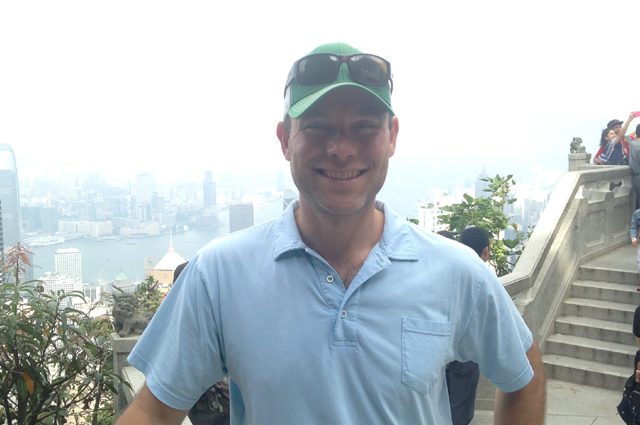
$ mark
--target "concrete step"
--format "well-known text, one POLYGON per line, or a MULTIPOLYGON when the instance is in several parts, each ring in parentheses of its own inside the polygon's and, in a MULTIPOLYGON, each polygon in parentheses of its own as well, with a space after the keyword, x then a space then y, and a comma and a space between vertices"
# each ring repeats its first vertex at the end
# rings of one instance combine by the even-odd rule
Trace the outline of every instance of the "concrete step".
POLYGON ((579 280, 574 282, 571 288, 571 296, 575 298, 582 298, 597 299, 605 301, 617 302, 629 304, 640 305, 640 293, 637 289, 637 285, 632 285, 621 283, 616 283, 600 281, 579 280))
POLYGON ((605 266, 594 266, 584 265, 579 267, 579 280, 585 280, 600 281, 632 285, 636 286, 639 280, 639 276, 637 270, 623 269, 619 268, 617 269, 609 268, 605 266))
POLYGON ((550 354, 554 354, 613 365, 624 367, 632 367, 634 358, 636 351, 636 347, 630 345, 614 343, 570 335, 554 334, 547 339, 545 347, 545 353, 550 354))
POLYGON ((633 373, 633 369, 631 365, 624 367, 597 362, 579 359, 553 354, 545 354, 543 357, 546 377, 575 383, 616 390, 622 390, 626 379, 633 373))
POLYGON ((572 316, 563 316, 556 319, 555 324, 555 332, 560 334, 576 336, 632 346, 635 346, 635 338, 632 333, 632 324, 628 323, 614 322, 603 320, 584 317, 572 316))
POLYGON ((586 317, 597 319, 625 323, 632 327, 634 313, 637 305, 631 304, 621 303, 583 298, 567 298, 563 304, 562 309, 562 315, 586 317))

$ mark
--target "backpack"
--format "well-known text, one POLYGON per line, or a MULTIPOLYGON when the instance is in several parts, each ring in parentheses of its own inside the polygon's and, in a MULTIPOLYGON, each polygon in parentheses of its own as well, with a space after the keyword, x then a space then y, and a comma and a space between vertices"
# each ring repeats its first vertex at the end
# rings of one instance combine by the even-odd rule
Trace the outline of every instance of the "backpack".
POLYGON ((622 420, 628 425, 640 425, 640 384, 636 383, 635 378, 635 373, 626 380, 621 400, 617 407, 617 410, 622 420))
POLYGON ((188 416, 193 425, 228 425, 230 422, 230 406, 229 383, 229 378, 227 374, 224 379, 220 381, 206 391, 189 411, 188 416))

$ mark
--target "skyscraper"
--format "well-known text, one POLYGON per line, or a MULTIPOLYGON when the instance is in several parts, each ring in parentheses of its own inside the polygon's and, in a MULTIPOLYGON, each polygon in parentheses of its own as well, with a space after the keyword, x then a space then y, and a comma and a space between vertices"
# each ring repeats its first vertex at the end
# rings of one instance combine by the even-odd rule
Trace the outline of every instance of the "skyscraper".
POLYGON ((10 145, 6 144, 0 144, 0 194, 1 214, 4 248, 13 246, 22 241, 22 232, 20 202, 18 180, 16 165, 13 151, 10 145))
POLYGON ((76 248, 63 248, 57 250, 55 254, 55 270, 58 275, 71 279, 78 285, 75 289, 80 289, 82 282, 82 264, 80 251, 76 248))
POLYGON ((212 173, 211 171, 205 171, 205 176, 203 182, 203 207, 208 208, 216 205, 216 184, 213 180, 212 173))
POLYGON ((254 217, 253 204, 249 202, 250 203, 238 203, 229 205, 229 233, 247 228, 253 226, 254 222, 254 217))
POLYGON ((154 189, 154 180, 153 175, 146 173, 136 175, 135 193, 134 194, 136 203, 134 216, 140 220, 147 221, 152 219, 152 197, 154 189))

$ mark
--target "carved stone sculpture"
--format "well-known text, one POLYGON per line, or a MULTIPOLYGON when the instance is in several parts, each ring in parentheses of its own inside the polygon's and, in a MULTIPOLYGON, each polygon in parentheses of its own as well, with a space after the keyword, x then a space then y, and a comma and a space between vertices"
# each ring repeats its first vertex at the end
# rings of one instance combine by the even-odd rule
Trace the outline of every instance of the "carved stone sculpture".
POLYGON ((136 311, 137 303, 135 296, 132 294, 122 292, 121 294, 113 293, 114 304, 113 305, 112 315, 114 320, 114 328, 118 335, 122 337, 133 335, 138 335, 142 333, 151 319, 152 314, 146 315, 141 314, 136 311))
POLYGON ((586 148, 582 145, 582 139, 579 137, 573 137, 572 141, 570 144, 570 153, 584 153, 586 152, 586 148))

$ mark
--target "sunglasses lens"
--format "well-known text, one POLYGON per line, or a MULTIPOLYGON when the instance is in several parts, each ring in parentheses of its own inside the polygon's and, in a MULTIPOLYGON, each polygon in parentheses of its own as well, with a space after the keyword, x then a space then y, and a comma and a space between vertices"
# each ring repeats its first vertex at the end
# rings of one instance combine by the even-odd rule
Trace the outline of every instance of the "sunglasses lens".
POLYGON ((335 80, 341 63, 340 62, 339 58, 334 56, 321 54, 323 55, 312 55, 301 59, 297 65, 297 73, 296 77, 298 82, 302 85, 314 85, 327 84, 335 80))
POLYGON ((389 81, 390 73, 389 64, 382 58, 372 55, 355 55, 350 57, 348 64, 352 78, 359 83, 369 85, 385 85, 389 81))

